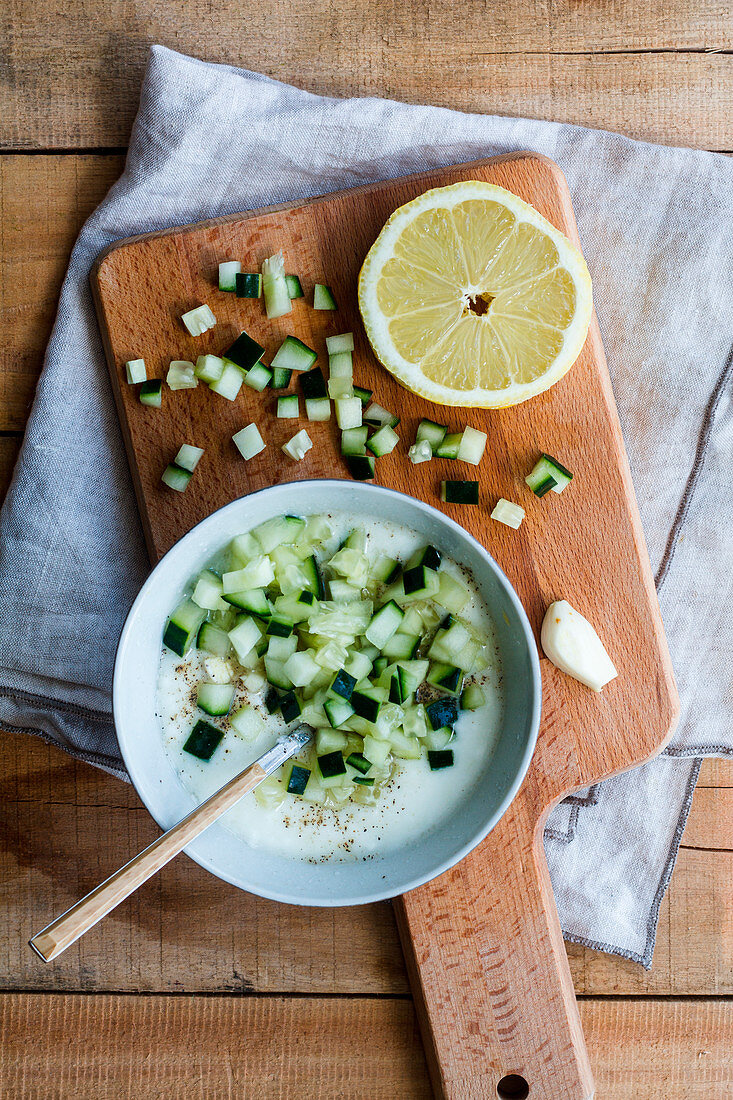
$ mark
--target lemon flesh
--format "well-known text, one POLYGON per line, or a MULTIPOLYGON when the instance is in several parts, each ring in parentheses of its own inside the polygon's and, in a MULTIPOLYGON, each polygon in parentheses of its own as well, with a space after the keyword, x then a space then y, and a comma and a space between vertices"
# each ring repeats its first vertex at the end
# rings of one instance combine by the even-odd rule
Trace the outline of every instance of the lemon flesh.
POLYGON ((439 404, 479 407, 500 407, 517 404, 549 388, 565 374, 579 354, 585 340, 592 312, 591 280, 584 260, 578 249, 531 206, 503 188, 476 180, 431 190, 397 210, 387 222, 365 259, 359 278, 359 303, 365 328, 377 358, 407 388, 439 404))

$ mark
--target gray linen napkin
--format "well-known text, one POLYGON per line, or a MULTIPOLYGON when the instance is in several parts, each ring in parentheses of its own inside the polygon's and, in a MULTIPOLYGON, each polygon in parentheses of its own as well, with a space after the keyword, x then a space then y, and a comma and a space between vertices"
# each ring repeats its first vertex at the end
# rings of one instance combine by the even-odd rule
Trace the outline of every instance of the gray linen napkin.
POLYGON ((42 376, 13 483, 0 519, 0 724, 40 734, 78 756, 125 777, 110 719, 110 681, 115 644, 124 616, 148 568, 88 285, 90 265, 103 246, 120 237, 513 150, 534 149, 556 159, 568 177, 586 256, 595 284, 595 298, 683 702, 681 725, 665 757, 570 798, 553 811, 545 843, 562 925, 570 939, 650 964, 658 909, 676 854, 702 755, 733 754, 731 726, 733 647, 727 612, 733 571, 730 459, 733 431, 731 402, 733 161, 719 155, 640 144, 613 134, 546 122, 473 115, 371 99, 341 101, 318 97, 241 70, 206 64, 154 46, 124 174, 86 224, 73 252, 42 376))

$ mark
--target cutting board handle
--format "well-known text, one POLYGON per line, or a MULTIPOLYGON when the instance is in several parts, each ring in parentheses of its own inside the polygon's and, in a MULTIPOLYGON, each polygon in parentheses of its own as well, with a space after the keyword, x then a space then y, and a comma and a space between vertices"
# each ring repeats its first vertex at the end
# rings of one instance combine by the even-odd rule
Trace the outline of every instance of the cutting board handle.
MULTIPOLYGON (((595 1091, 543 847, 544 826, 550 807, 543 766, 538 761, 552 745, 553 701, 545 693, 538 749, 521 789, 499 823, 480 846, 450 872, 395 901, 395 909, 436 1097, 456 1100, 590 1100, 595 1091)), ((544 676, 546 693, 553 680, 544 676)))

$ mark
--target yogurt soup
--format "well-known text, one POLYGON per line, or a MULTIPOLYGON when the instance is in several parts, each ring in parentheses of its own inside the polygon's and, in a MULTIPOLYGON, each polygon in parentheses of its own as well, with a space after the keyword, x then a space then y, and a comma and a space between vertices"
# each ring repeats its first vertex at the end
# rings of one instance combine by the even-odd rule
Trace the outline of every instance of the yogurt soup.
POLYGON ((305 721, 317 731, 315 742, 226 814, 220 822, 249 845, 295 859, 312 861, 368 859, 405 845, 461 812, 461 803, 475 785, 493 751, 502 723, 503 699, 501 667, 492 619, 469 572, 405 528, 369 519, 367 530, 359 516, 340 513, 307 517, 278 517, 233 540, 186 589, 187 596, 172 614, 165 632, 158 679, 157 713, 166 750, 183 785, 198 803, 271 747, 279 735, 305 721))

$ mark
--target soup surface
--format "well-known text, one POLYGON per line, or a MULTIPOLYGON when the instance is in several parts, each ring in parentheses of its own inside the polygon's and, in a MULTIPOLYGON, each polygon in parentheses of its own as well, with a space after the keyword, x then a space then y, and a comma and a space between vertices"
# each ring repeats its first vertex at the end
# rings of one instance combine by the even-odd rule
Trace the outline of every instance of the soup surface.
MULTIPOLYGON (((367 859, 402 846, 459 813, 463 799, 484 774, 502 725, 503 699, 501 665, 491 616, 472 577, 465 568, 443 556, 438 570, 457 581, 467 594, 458 616, 448 617, 439 592, 418 599, 405 596, 406 581, 376 582, 372 577, 351 595, 342 588, 360 577, 342 578, 328 563, 352 532, 357 532, 355 544, 377 572, 386 557, 405 566, 424 549, 424 542, 409 529, 386 523, 341 513, 308 519, 322 535, 314 549, 331 609, 336 602, 331 584, 342 601, 371 599, 375 614, 392 593, 404 616, 413 608, 423 619, 414 655, 402 660, 374 656, 375 648, 361 637, 348 649, 350 662, 359 647, 373 659, 373 668, 353 689, 375 697, 381 712, 374 722, 354 714, 334 730, 324 715, 323 704, 344 701, 330 686, 339 669, 320 668, 304 685, 289 690, 281 680, 281 661, 268 659, 266 645, 281 656, 283 647, 266 634, 258 646, 264 653, 239 654, 236 649, 212 662, 212 654, 193 643, 183 655, 163 646, 158 679, 157 712, 165 748, 184 787, 200 802, 272 746, 278 737, 304 720, 318 729, 321 740, 294 761, 308 781, 302 796, 288 792, 292 761, 221 818, 221 823, 249 845, 291 858, 312 861, 367 859), (235 697, 227 715, 204 714, 196 700, 202 685, 229 667, 235 697), (400 704, 390 701, 400 686, 385 688, 398 664, 434 679, 460 677, 457 692, 425 681, 400 704), (460 670, 434 658, 451 624, 457 622, 469 632, 472 642, 455 660, 471 666, 460 670), (224 735, 207 760, 184 748, 201 719, 224 735), (442 702, 458 711, 452 728, 434 729, 426 716, 433 702, 442 702), (275 690, 282 699, 292 690, 303 715, 287 723, 279 709, 270 714, 275 690), (320 775, 319 745, 346 773, 329 778, 320 775), (342 764, 328 741, 348 740, 341 753, 345 761, 352 754, 359 767, 342 764), (362 773, 368 745, 374 756, 381 745, 385 758, 362 773), (394 731, 389 753, 390 726, 405 714, 405 724, 394 731), (459 709, 461 699, 477 709, 459 709), (446 767, 446 749, 453 759, 446 767)), ((238 607, 230 611, 209 611, 208 618, 226 628, 246 617, 238 607)), ((209 565, 216 575, 232 576, 231 550, 225 547, 209 565)), ((295 625, 299 645, 326 646, 330 639, 308 635, 308 621, 295 625)), ((397 653, 404 637, 396 633, 383 647, 397 653)), ((279 596, 273 606, 289 607, 293 596, 279 596)), ((301 557, 308 548, 303 539, 294 540, 301 557)), ((287 553, 271 552, 286 569, 287 553)), ((308 649, 306 653, 324 656, 319 649, 308 649)), ((185 591, 195 592, 195 577, 185 591)), ((251 535, 244 547, 252 553, 251 535)), ((246 553, 235 564, 247 563, 246 553)))

